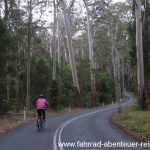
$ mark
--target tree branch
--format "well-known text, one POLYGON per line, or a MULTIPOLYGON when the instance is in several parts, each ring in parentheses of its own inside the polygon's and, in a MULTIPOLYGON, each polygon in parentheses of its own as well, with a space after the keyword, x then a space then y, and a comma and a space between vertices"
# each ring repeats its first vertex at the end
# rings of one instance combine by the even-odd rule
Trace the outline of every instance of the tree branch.
POLYGON ((70 12, 72 7, 73 7, 75 0, 72 0, 69 6, 68 11, 70 12))
POLYGON ((0 8, 4 11, 5 10, 0 4, 0 8))
POLYGON ((37 6, 40 4, 45 3, 47 1, 43 1, 36 3, 32 8, 32 10, 37 6))
POLYGON ((139 0, 133 0, 135 1, 135 4, 138 8, 139 4, 139 0))
POLYGON ((86 0, 83 0, 84 3, 87 8, 87 4, 86 0))

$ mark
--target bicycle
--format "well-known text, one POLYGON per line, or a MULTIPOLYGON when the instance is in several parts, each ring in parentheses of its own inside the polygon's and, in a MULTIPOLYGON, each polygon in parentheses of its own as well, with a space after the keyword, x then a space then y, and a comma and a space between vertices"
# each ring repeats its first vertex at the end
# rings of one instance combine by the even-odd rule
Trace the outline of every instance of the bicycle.
POLYGON ((39 116, 38 115, 37 124, 38 132, 40 132, 44 130, 45 125, 45 121, 42 116, 43 115, 39 116))

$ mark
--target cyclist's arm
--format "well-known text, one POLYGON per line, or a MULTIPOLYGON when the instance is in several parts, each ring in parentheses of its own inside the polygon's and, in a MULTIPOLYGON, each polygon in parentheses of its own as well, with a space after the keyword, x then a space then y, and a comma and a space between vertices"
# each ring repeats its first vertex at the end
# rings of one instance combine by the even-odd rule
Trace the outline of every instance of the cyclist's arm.
POLYGON ((47 108, 49 105, 47 100, 45 100, 45 104, 47 108))

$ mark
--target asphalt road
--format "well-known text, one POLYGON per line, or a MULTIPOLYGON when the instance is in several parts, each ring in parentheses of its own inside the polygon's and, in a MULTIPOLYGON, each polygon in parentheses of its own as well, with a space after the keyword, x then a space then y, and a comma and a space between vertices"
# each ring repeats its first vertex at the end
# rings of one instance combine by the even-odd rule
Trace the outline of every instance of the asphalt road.
MULTIPOLYGON (((109 106, 93 109, 82 112, 64 114, 47 118, 45 131, 41 132, 37 132, 36 123, 34 123, 20 127, 8 133, 7 135, 0 137, 0 150, 146 150, 146 148, 143 148, 143 144, 148 145, 150 150, 150 143, 141 143, 136 141, 117 128, 111 125, 109 120, 112 113, 118 110, 118 104, 109 106)), ((121 107, 126 107, 132 104, 133 102, 132 98, 128 96, 126 100, 120 103, 121 107)))

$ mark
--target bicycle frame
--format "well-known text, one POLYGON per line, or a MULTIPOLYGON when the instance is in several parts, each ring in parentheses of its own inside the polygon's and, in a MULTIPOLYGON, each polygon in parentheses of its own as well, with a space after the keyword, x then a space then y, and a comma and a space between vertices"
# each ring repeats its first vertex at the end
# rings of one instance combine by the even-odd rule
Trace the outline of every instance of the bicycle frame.
POLYGON ((44 130, 44 120, 42 116, 38 116, 37 123, 37 127, 39 132, 44 130))

